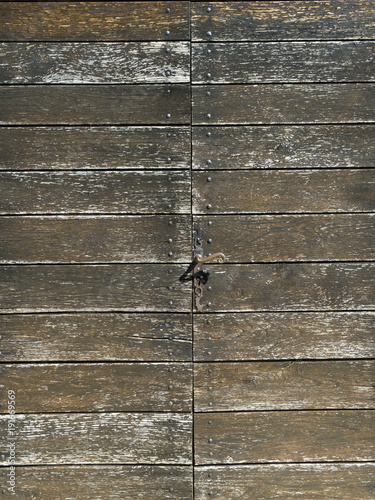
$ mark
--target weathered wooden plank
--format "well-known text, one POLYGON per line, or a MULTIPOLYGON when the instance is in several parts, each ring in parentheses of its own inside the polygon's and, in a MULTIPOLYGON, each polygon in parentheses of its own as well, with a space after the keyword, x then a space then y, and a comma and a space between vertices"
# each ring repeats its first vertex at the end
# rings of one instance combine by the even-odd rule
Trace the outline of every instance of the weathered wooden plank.
POLYGON ((374 463, 341 463, 328 464, 284 464, 227 466, 223 467, 212 466, 196 467, 195 472, 195 499, 203 500, 209 497, 214 499, 225 498, 229 500, 256 498, 283 499, 287 498, 324 499, 331 500, 339 498, 345 500, 351 500, 355 498, 366 500, 373 500, 373 487, 374 463))
POLYGON ((53 312, 64 311, 84 312, 125 311, 170 312, 191 312, 191 283, 178 281, 186 270, 186 266, 173 264, 140 264, 74 265, 17 265, 1 266, 0 301, 3 313, 53 312))
POLYGON ((58 84, 149 83, 182 83, 190 81, 190 48, 188 42, 176 42, 171 45, 161 42, 66 43, 12 43, 0 44, 0 83, 15 84, 58 84))
POLYGON ((375 45, 373 41, 353 42, 300 42, 240 43, 192 44, 192 74, 194 83, 258 83, 345 82, 355 82, 374 81, 375 45))
POLYGON ((1 384, 11 388, 16 394, 17 413, 67 412, 116 411, 190 411, 192 400, 192 366, 187 363, 71 363, 49 364, 3 364, 0 378, 1 384))
POLYGON ((374 412, 370 410, 352 410, 334 411, 323 411, 252 412, 198 413, 194 415, 194 428, 195 456, 197 464, 224 463, 242 463, 324 461, 359 461, 374 460, 374 451, 371 442, 374 436, 374 412))
MULTIPOLYGON (((190 414, 162 413, 104 413, 41 414, 17 414, 15 419, 17 452, 16 457, 16 464, 26 465, 49 464, 143 464, 163 463, 168 464, 191 464, 192 418, 190 414)), ((0 426, 2 435, 6 435, 10 415, 0 415, 0 426)), ((10 465, 8 453, 1 460, 1 465, 10 465)))
POLYGON ((272 124, 341 123, 374 122, 375 118, 374 110, 375 106, 375 85, 364 83, 344 83, 340 84, 285 84, 253 85, 227 85, 193 86, 193 124, 236 124, 240 125, 253 124, 272 124))
POLYGON ((73 2, 1 2, 0 7, 0 17, 3 21, 0 33, 0 40, 5 41, 102 41, 147 40, 187 40, 189 36, 189 23, 188 2, 184 1, 149 1, 73 2))
POLYGON ((303 0, 299 2, 271 1, 230 1, 192 2, 192 39, 196 41, 206 40, 215 41, 247 40, 254 41, 283 40, 315 40, 373 38, 373 33, 375 5, 373 0, 364 2, 360 0, 337 0, 323 1, 303 0))
POLYGON ((4 236, 0 244, 0 263, 100 263, 121 262, 126 263, 189 262, 192 254, 191 243, 190 216, 149 215, 133 216, 102 216, 34 216, 4 217, 0 218, 0 231, 4 236), (24 246, 25 234, 28 244, 24 246))
MULTIPOLYGON (((244 263, 249 262, 311 261, 370 260, 375 260, 375 214, 333 214, 331 215, 250 215, 208 216, 203 218, 195 218, 195 222, 202 230, 203 240, 212 253, 222 251, 230 262, 244 263)), ((13 256, 18 254, 13 250, 13 256)))
MULTIPOLYGON (((49 127, 0 127, 0 170, 35 170, 42 169, 46 170, 83 169, 154 169, 188 168, 190 163, 190 130, 186 127, 49 127)), ((117 175, 111 172, 110 176, 117 175)))
POLYGON ((66 125, 135 124, 188 124, 190 120, 190 91, 189 86, 184 84, 160 85, 144 84, 146 85, 49 85, 45 86, 41 85, 9 86, 0 87, 0 99, 2 103, 0 118, 0 124, 41 125, 59 124, 66 125))
POLYGON ((191 330, 191 316, 187 314, 170 315, 166 314, 112 314, 92 314, 44 314, 40 315, 28 314, 0 315, 0 329, 2 333, 0 360, 5 361, 94 361, 98 360, 127 361, 190 361, 192 353, 191 330))
POLYGON ((101 214, 116 213, 123 214, 130 213, 149 214, 172 213, 190 213, 190 175, 188 171, 156 171, 136 172, 126 171, 50 172, 0 172, 0 213, 5 214, 82 213, 94 213, 101 214))
MULTIPOLYGON (((128 500, 151 498, 157 500, 171 499, 192 500, 192 490, 193 474, 192 467, 186 466, 172 466, 100 465, 84 466, 45 466, 41 467, 35 466, 24 467, 19 465, 16 469, 16 487, 17 497, 21 499, 33 497, 42 500, 47 500, 53 498, 69 499, 78 498, 94 498, 98 500, 108 499, 112 500, 120 498, 128 500)), ((10 474, 10 468, 4 468, 6 474, 10 474)))
POLYGON ((217 360, 227 361, 232 360, 302 359, 347 358, 372 358, 375 351, 375 341, 373 333, 375 326, 375 312, 359 312, 289 313, 252 313, 230 314, 213 314, 209 316, 196 315, 194 319, 194 357, 196 361, 217 360))
POLYGON ((374 180, 374 169, 344 169, 342 170, 298 170, 240 171, 194 172, 193 177, 193 212, 197 214, 256 213, 294 213, 317 212, 351 212, 374 211, 375 203, 375 196, 372 187, 374 180))
POLYGON ((195 363, 194 368, 194 403, 195 411, 239 411, 317 409, 374 409, 373 392, 375 362, 366 360, 342 361, 315 361, 255 362, 195 363))
POLYGON ((208 283, 204 288, 204 301, 205 311, 221 312, 230 311, 262 311, 345 310, 349 309, 356 310, 374 309, 375 305, 375 264, 369 263, 289 264, 281 264, 219 265, 210 266, 211 270, 208 283))
POLYGON ((375 145, 373 139, 375 132, 375 125, 320 125, 302 126, 261 126, 253 127, 249 126, 225 127, 193 127, 193 169, 231 169, 252 168, 256 169, 281 168, 362 168, 373 167, 375 159, 375 145))

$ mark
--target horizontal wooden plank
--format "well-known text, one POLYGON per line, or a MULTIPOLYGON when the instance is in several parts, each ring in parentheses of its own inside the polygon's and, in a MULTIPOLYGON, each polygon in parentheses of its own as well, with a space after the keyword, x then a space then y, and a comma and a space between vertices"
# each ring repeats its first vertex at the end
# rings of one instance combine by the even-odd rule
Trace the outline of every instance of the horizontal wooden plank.
POLYGON ((302 126, 265 126, 209 127, 193 127, 193 169, 233 169, 252 168, 256 169, 289 168, 362 168, 373 167, 375 158, 375 145, 373 139, 375 132, 375 125, 314 125, 302 126))
POLYGON ((183 168, 188 169, 190 162, 190 130, 186 127, 35 127, 0 127, 0 170, 31 170, 118 169, 160 169, 183 168))
MULTIPOLYGON (((30 495, 41 500, 46 500, 52 498, 94 498, 98 500, 108 499, 112 500, 120 498, 128 500, 150 498, 157 500, 171 499, 192 500, 192 490, 193 474, 192 467, 186 466, 152 466, 106 465, 64 466, 30 466, 26 467, 18 466, 16 470, 16 489, 18 498, 26 498, 30 495)), ((9 467, 3 470, 8 475, 11 471, 9 467)))
POLYGON ((120 411, 190 411, 192 399, 192 369, 190 364, 180 363, 74 363, 52 364, 3 364, 0 376, 1 384, 11 388, 16 394, 17 413, 34 413, 120 411))
POLYGON ((208 282, 204 287, 202 303, 205 307, 205 311, 221 312, 230 311, 262 311, 345 310, 349 309, 356 310, 374 309, 375 305, 375 264, 368 263, 289 264, 282 264, 214 265, 206 268, 211 270, 208 282))
POLYGON ((209 497, 214 499, 224 498, 231 500, 242 498, 269 498, 276 499, 295 498, 334 499, 351 500, 355 498, 366 500, 373 500, 373 487, 374 463, 341 463, 329 464, 272 464, 268 465, 208 466, 200 467, 195 469, 195 499, 203 500, 209 497))
MULTIPOLYGON (((99 413, 91 414, 87 413, 55 414, 17 414, 15 421, 17 436, 16 444, 17 448, 16 465, 61 464, 151 464, 158 463, 191 465, 192 419, 191 414, 161 413, 99 413)), ((0 415, 0 427, 3 435, 7 434, 9 415, 0 415)), ((1 458, 1 465, 10 465, 9 454, 5 452, 5 458, 1 458)))
POLYGON ((301 359, 348 358, 372 358, 375 351, 375 340, 373 334, 375 326, 375 312, 357 312, 289 313, 252 313, 230 314, 212 314, 208 316, 196 315, 194 319, 194 357, 196 361, 217 360, 227 361, 234 360, 301 359))
POLYGON ((291 213, 326 212, 369 212, 374 211, 375 203, 375 196, 371 186, 373 186, 375 169, 345 169, 341 170, 299 170, 239 171, 193 172, 193 210, 194 214, 259 213, 291 213))
POLYGON ((173 213, 178 214, 189 213, 191 204, 190 193, 190 173, 186 171, 156 171, 134 172, 130 171, 44 172, 0 172, 1 193, 0 202, 0 214, 56 214, 63 213, 90 214, 94 213, 101 214, 115 213, 122 214, 131 213, 148 214, 173 213))
POLYGON ((192 350, 191 331, 191 316, 187 314, 122 314, 118 313, 96 314, 44 314, 40 315, 28 314, 0 315, 0 329, 2 333, 0 361, 94 361, 99 360, 116 361, 191 361, 192 350))
POLYGON ((176 1, 168 2, 169 10, 165 1, 145 1, 77 2, 47 2, 1 2, 0 7, 0 18, 4 20, 0 33, 0 41, 91 41, 102 40, 106 41, 141 40, 187 40, 189 36, 189 25, 188 2, 184 1, 176 1))
POLYGON ((190 124, 190 91, 189 86, 184 84, 158 85, 147 84, 145 85, 51 85, 45 86, 41 85, 9 86, 0 87, 0 99, 2 103, 2 111, 0 117, 0 124, 25 125, 45 125, 56 124, 65 125, 135 124, 190 124))
POLYGON ((373 38, 374 10, 374 4, 373 0, 365 2, 358 0, 337 0, 323 1, 303 0, 299 2, 271 1, 230 1, 192 2, 192 39, 198 41, 202 40, 217 41, 246 40, 255 41, 282 40, 314 40, 373 38))
POLYGON ((12 42, 0 44, 0 83, 15 84, 58 84, 149 83, 182 83, 190 81, 190 48, 188 42, 178 42, 171 44, 163 42, 65 43, 16 43, 12 42))
POLYGON ((353 42, 304 42, 236 43, 192 44, 192 77, 194 83, 268 83, 293 82, 297 83, 308 82, 357 82, 374 81, 375 45, 373 41, 353 42))
POLYGON ((149 215, 133 216, 97 216, 34 216, 4 217, 0 218, 0 232, 5 235, 0 244, 0 263, 63 263, 118 262, 129 263, 188 262, 192 256, 191 241, 190 216, 149 215), (24 244, 26 234, 28 245, 24 244))
MULTIPOLYGON (((202 230, 204 245, 213 253, 220 251, 224 253, 228 261, 240 263, 253 262, 308 261, 375 260, 375 214, 353 214, 307 215, 249 215, 209 216, 202 218, 195 218, 195 222, 202 230)), ((17 251, 13 251, 13 255, 17 255, 17 251)))
POLYGON ((356 461, 375 460, 374 452, 371 442, 374 436, 374 412, 370 410, 346 410, 342 411, 297 411, 275 412, 251 412, 199 413, 194 415, 195 458, 197 464, 224 463, 300 462, 307 461, 356 461))
POLYGON ((236 411, 318 409, 374 409, 373 394, 375 362, 366 360, 342 361, 285 361, 255 362, 195 363, 194 368, 194 401, 195 411, 236 411))
POLYGON ((374 122, 375 118, 374 110, 375 106, 375 85, 364 83, 344 83, 340 84, 285 84, 253 85, 227 85, 193 86, 193 113, 192 118, 193 124, 236 124, 240 125, 251 124, 272 124, 341 123, 374 122))
POLYGON ((178 281, 186 270, 186 266, 173 264, 140 264, 74 265, 17 265, 1 266, 0 301, 3 313, 56 312, 72 311, 76 312, 133 311, 162 312, 191 312, 191 283, 178 281))

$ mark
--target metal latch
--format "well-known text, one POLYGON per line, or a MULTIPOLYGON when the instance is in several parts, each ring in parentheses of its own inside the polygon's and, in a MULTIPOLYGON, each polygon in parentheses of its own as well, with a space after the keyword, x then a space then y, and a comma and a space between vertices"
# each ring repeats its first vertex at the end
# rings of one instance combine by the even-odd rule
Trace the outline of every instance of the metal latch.
POLYGON ((194 250, 193 263, 194 267, 193 272, 193 278, 195 302, 196 307, 198 311, 202 312, 203 308, 201 303, 201 299, 203 294, 203 285, 207 282, 208 278, 209 272, 203 270, 203 265, 207 262, 214 260, 218 260, 219 263, 224 263, 226 259, 225 255, 223 253, 219 252, 204 257, 204 253, 202 243, 202 231, 197 225, 194 230, 195 234, 194 241, 194 250))

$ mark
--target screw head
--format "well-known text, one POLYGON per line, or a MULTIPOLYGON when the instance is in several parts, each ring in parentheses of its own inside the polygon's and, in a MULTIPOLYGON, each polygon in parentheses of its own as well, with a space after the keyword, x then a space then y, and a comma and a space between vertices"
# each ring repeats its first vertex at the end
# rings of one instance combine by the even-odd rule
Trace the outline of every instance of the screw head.
POLYGON ((212 164, 212 160, 209 159, 206 161, 207 165, 211 165, 212 164))
POLYGON ((208 438, 208 443, 212 443, 213 441, 213 439, 212 438, 208 438))
POLYGON ((172 137, 172 133, 170 132, 168 132, 167 135, 167 137, 172 137))
POLYGON ((212 207, 212 205, 211 204, 207 204, 207 209, 211 209, 212 207))
POLYGON ((172 237, 171 239, 170 237, 168 240, 168 243, 172 243, 173 241, 172 237))
POLYGON ((212 306, 212 302, 208 302, 207 305, 207 307, 211 307, 212 306))
POLYGON ((169 224, 170 226, 173 225, 173 221, 171 220, 169 220, 168 222, 168 226, 169 224))
POLYGON ((172 208, 172 204, 169 203, 167 206, 167 208, 171 209, 172 208))
POLYGON ((209 238, 207 241, 208 244, 211 244, 213 240, 211 239, 213 238, 209 238))
POLYGON ((207 33, 206 33, 208 37, 211 37, 212 35, 212 31, 207 31, 207 33))
POLYGON ((169 182, 172 181, 172 177, 170 176, 168 176, 167 179, 169 182))
POLYGON ((207 356, 211 356, 212 354, 209 350, 207 353, 207 356))
POLYGON ((211 119, 211 117, 212 117, 210 113, 207 113, 206 115, 207 119, 211 119))
POLYGON ((170 53, 171 50, 170 47, 166 47, 165 50, 166 53, 170 53))
POLYGON ((169 113, 167 113, 166 116, 166 118, 170 119, 171 118, 171 114, 169 113))
POLYGON ((207 54, 211 54, 212 53, 212 49, 207 49, 207 54))
POLYGON ((206 10, 207 12, 211 12, 212 10, 212 8, 211 7, 207 7, 206 10))
POLYGON ((211 137, 212 133, 211 135, 211 132, 207 132, 206 135, 207 137, 211 137))
POLYGON ((208 477, 212 477, 212 472, 208 472, 208 477))
POLYGON ((169 385, 168 388, 170 390, 174 389, 173 388, 173 385, 169 385))
POLYGON ((171 12, 171 8, 169 7, 166 8, 166 13, 170 13, 171 12))
POLYGON ((171 162, 173 160, 169 157, 167 157, 167 162, 171 162))
POLYGON ((173 306, 171 305, 173 305, 173 301, 171 299, 169 302, 169 305, 173 306))
POLYGON ((207 177, 207 182, 211 182, 212 178, 213 177, 208 176, 210 177, 207 177))
POLYGON ((211 226, 212 225, 212 221, 210 221, 212 220, 208 221, 208 225, 211 226))
POLYGON ((166 30, 165 35, 168 36, 171 34, 170 30, 166 30))
POLYGON ((171 71, 170 70, 166 70, 165 73, 166 76, 171 76, 171 71))
POLYGON ((209 285, 207 288, 208 291, 211 291, 212 289, 213 288, 209 285))
POLYGON ((211 73, 207 73, 207 78, 211 79, 212 75, 211 73))
POLYGON ((173 252, 171 251, 169 251, 168 254, 169 257, 172 257, 173 256, 173 252))
POLYGON ((172 274, 173 272, 172 268, 171 270, 170 268, 168 271, 168 274, 172 274))
POLYGON ((211 94, 211 91, 207 91, 206 94, 208 96, 212 95, 211 94))
POLYGON ((173 492, 174 490, 173 486, 172 488, 171 486, 169 489, 170 492, 173 492))

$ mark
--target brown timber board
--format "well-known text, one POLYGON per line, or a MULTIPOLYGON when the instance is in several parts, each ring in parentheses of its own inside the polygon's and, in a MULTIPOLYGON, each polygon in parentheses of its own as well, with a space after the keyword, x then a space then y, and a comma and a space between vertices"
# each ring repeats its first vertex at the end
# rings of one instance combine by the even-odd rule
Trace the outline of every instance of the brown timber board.
POLYGON ((193 169, 252 169, 293 168, 299 169, 310 168, 362 168, 373 167, 375 163, 375 125, 313 125, 301 126, 272 126, 200 127, 193 127, 193 169))
MULTIPOLYGON (((110 127, 0 127, 0 170, 35 170, 42 169, 46 170, 93 169, 164 169, 179 168, 188 169, 190 162, 190 130, 186 127, 110 127)), ((157 193, 150 195, 150 203, 154 198, 157 193)), ((156 173, 152 173, 157 182, 156 173)), ((76 205, 80 200, 75 200, 76 205)), ((111 172, 111 176, 117 175, 111 172)))
POLYGON ((242 40, 257 41, 280 40, 315 40, 372 38, 374 34, 373 29, 375 17, 375 5, 373 0, 368 1, 356 0, 335 0, 323 1, 303 0, 298 2, 292 1, 236 1, 192 2, 192 41, 223 41, 242 40), (207 12, 207 7, 211 7, 211 11, 207 12))
POLYGON ((0 116, 0 124, 25 125, 49 125, 54 124, 69 125, 127 124, 131 125, 146 124, 190 124, 190 86, 185 84, 159 85, 146 84, 144 85, 45 85, 6 86, 0 87, 0 98, 2 105, 0 116))
POLYGON ((355 499, 368 500, 373 500, 374 484, 374 463, 339 463, 327 464, 286 464, 222 466, 203 466, 195 469, 195 500, 204 500, 208 498, 233 500, 244 499, 285 499, 296 498, 330 500, 351 500, 355 499))
POLYGON ((133 40, 137 41, 148 40, 189 40, 189 2, 183 1, 148 1, 72 2, 20 2, 0 2, 0 17, 3 21, 0 36, 0 41, 118 41, 133 40), (170 6, 171 11, 167 12, 166 5, 170 6))
POLYGON ((281 262, 279 264, 219 265, 208 266, 210 273, 208 283, 204 288, 204 310, 209 312, 244 311, 262 311, 345 310, 349 309, 358 310, 375 309, 375 264, 369 263, 290 264, 281 262))
POLYGON ((78 314, 23 314, 0 315, 0 329, 2 333, 0 361, 95 361, 99 360, 126 361, 191 361, 192 350, 191 327, 191 314, 130 314, 110 313, 104 314, 96 313, 78 314))
MULTIPOLYGON (((17 438, 17 451, 16 463, 23 465, 64 464, 151 464, 158 463, 191 465, 192 419, 190 414, 178 413, 107 413, 33 414, 28 415, 18 414, 16 418, 17 438)), ((0 415, 0 430, 5 435, 9 419, 9 415, 0 415)), ((0 465, 9 465, 9 459, 6 455, 0 465)))
POLYGON ((194 363, 194 403, 195 411, 240 411, 326 409, 374 409, 373 393, 375 362, 362 360, 350 361, 343 360, 339 361, 289 361, 205 363, 194 363))
POLYGON ((217 464, 280 462, 363 461, 375 459, 372 441, 374 437, 374 410, 349 410, 335 411, 324 411, 241 412, 209 413, 198 413, 194 415, 195 454, 197 464, 217 464))
POLYGON ((190 363, 81 363, 75 364, 71 363, 49 364, 3 364, 0 378, 1 384, 12 388, 17 396, 17 413, 89 412, 134 411, 183 411, 187 412, 191 411, 192 368, 190 363))
POLYGON ((189 42, 176 42, 172 44, 162 42, 64 43, 12 43, 0 44, 0 83, 15 84, 54 84, 153 83, 182 83, 190 81, 189 42))
MULTIPOLYGON (((208 216, 194 220, 203 231, 203 239, 206 248, 210 247, 212 253, 222 251, 229 262, 243 263, 250 262, 315 261, 365 260, 375 260, 375 214, 352 214, 304 215, 225 215, 208 216), (208 219, 212 223, 208 226, 208 219), (212 240, 210 244, 205 243, 212 240)), ((15 249, 11 252, 17 256, 15 249)))
POLYGON ((193 173, 193 214, 258 213, 293 213, 316 212, 370 212, 375 210, 375 196, 373 186, 375 169, 357 169, 325 170, 275 170, 263 171, 259 170, 241 171, 198 171, 193 173))
POLYGON ((191 283, 178 281, 188 266, 172 264, 141 264, 69 265, 12 265, 0 267, 0 300, 3 313, 30 312, 90 312, 119 311, 128 312, 132 311, 155 312, 191 312, 191 283))
POLYGON ((148 215, 122 216, 36 216, 0 217, 0 233, 4 235, 0 244, 0 263, 84 263, 97 262, 101 263, 120 262, 128 263, 189 262, 192 253, 191 246, 190 216, 148 215), (27 245, 23 244, 27 234, 27 245))
MULTIPOLYGON (((193 479, 192 468, 188 466, 160 466, 110 465, 60 466, 56 467, 52 466, 30 466, 26 467, 18 466, 16 471, 17 477, 17 498, 21 499, 32 498, 38 498, 38 500, 48 500, 52 498, 65 499, 85 499, 94 498, 98 500, 118 500, 119 498, 129 500, 151 498, 155 500, 176 500, 192 500, 192 485, 193 479)), ((4 468, 5 472, 9 475, 10 469, 4 468)))
POLYGON ((237 43, 192 44, 193 83, 278 83, 285 82, 289 83, 316 82, 362 82, 375 80, 375 45, 373 41, 353 42, 285 42, 255 43, 251 42, 237 43))
POLYGON ((342 123, 375 122, 375 85, 364 83, 343 83, 341 84, 295 84, 243 85, 224 85, 196 86, 192 87, 193 101, 193 124, 199 125, 206 124, 236 124, 240 125, 251 124, 267 124, 342 123))
MULTIPOLYGON (((375 339, 373 334, 375 327, 375 312, 357 312, 289 313, 255 313, 195 315, 194 320, 194 357, 196 361, 220 361, 310 358, 310 359, 339 358, 370 358, 374 356, 375 350, 375 339)), ((3 340, 5 349, 7 342, 3 340)))
POLYGON ((142 171, 136 172, 126 171, 48 172, 0 172, 1 191, 0 204, 0 213, 5 214, 82 213, 80 214, 137 213, 141 214, 180 213, 188 214, 190 210, 190 175, 188 171, 142 171))

